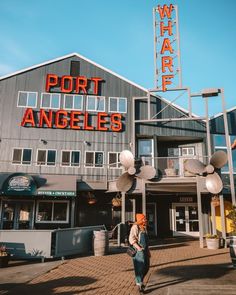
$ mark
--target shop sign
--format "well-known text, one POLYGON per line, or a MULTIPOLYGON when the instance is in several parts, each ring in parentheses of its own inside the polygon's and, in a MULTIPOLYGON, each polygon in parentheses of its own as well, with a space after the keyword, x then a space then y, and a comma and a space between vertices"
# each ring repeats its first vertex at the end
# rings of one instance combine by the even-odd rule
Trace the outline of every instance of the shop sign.
POLYGON ((31 195, 35 193, 36 189, 36 185, 32 177, 28 175, 20 173, 10 175, 4 183, 3 185, 2 194, 11 195, 31 195))
POLYGON ((76 196, 76 192, 70 191, 51 191, 41 190, 37 192, 37 195, 53 196, 69 196, 71 197, 76 196))
POLYGON ((42 109, 38 112, 33 110, 32 108, 27 108, 21 122, 21 126, 24 127, 52 128, 68 129, 79 130, 91 130, 106 131, 110 130, 114 132, 122 131, 122 118, 121 114, 116 113, 110 114, 103 112, 99 112, 96 114, 89 114, 88 112, 74 111, 59 110, 55 112, 51 110, 46 111, 42 109), (93 125, 90 123, 93 116, 97 117, 96 118, 96 123, 93 125))
POLYGON ((67 75, 60 77, 58 75, 54 74, 47 74, 46 79, 46 92, 50 92, 51 88, 54 87, 58 87, 60 88, 60 92, 65 93, 74 93, 78 94, 79 93, 88 94, 88 88, 89 90, 90 86, 91 88, 92 93, 89 93, 89 94, 98 95, 98 90, 100 85, 103 80, 102 78, 98 77, 91 77, 90 79, 84 76, 74 77, 67 75))
POLYGON ((175 34, 173 30, 177 31, 178 27, 177 29, 178 24, 176 19, 174 19, 174 9, 175 11, 174 5, 170 4, 168 7, 166 4, 162 6, 158 5, 157 12, 158 12, 157 29, 157 35, 159 36, 157 42, 158 49, 157 50, 157 55, 160 56, 160 71, 158 68, 158 73, 161 77, 162 91, 166 91, 168 85, 173 85, 173 80, 175 76, 174 71, 174 60, 179 53, 175 51, 174 45, 176 41, 177 37, 177 32, 175 34))
POLYGON ((180 197, 179 200, 179 202, 187 203, 188 202, 193 202, 193 198, 191 197, 180 197))

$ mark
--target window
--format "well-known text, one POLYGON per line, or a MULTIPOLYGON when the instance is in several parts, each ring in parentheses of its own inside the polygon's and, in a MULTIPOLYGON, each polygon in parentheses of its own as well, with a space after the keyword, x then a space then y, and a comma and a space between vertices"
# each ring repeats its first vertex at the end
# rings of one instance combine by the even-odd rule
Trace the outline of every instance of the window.
POLYGON ((104 159, 104 157, 103 152, 90 152, 86 151, 85 154, 85 166, 88 167, 103 167, 104 159))
POLYGON ((31 163, 32 149, 28 149, 16 148, 13 151, 13 156, 12 163, 15 164, 21 164, 30 165, 31 163))
POLYGON ((36 108, 37 106, 37 97, 38 93, 36 92, 19 91, 18 96, 17 108, 18 107, 23 107, 32 108, 36 108))
POLYGON ((109 112, 128 113, 127 112, 127 99, 122 97, 118 98, 120 97, 109 97, 109 112))
POLYGON ((121 164, 119 162, 119 157, 120 153, 118 152, 109 152, 108 155, 108 160, 109 168, 120 168, 121 166, 121 164))
POLYGON ((214 146, 220 147, 221 146, 225 147, 226 146, 225 135, 214 135, 214 146))
POLYGON ((42 165, 55 166, 56 162, 56 150, 38 150, 37 157, 37 165, 42 165))
POLYGON ((68 217, 69 213, 69 202, 67 201, 54 201, 56 202, 50 201, 39 201, 37 204, 36 218, 36 222, 40 223, 45 223, 49 222, 58 223, 58 222, 63 223, 67 223, 69 219, 68 217))
POLYGON ((61 165, 64 166, 74 166, 78 167, 80 162, 80 151, 62 151, 61 158, 61 165))
POLYGON ((64 98, 64 109, 81 110, 83 109, 83 96, 81 95, 65 95, 64 98))
POLYGON ((146 164, 152 165, 153 167, 154 163, 154 159, 153 146, 154 146, 153 139, 139 139, 138 142, 138 158, 145 157, 145 160, 146 164))
POLYGON ((50 109, 59 109, 60 107, 60 101, 61 95, 57 93, 42 93, 41 96, 41 108, 50 109))
POLYGON ((87 100, 86 109, 87 111, 100 112, 104 112, 105 110, 105 97, 101 96, 87 96, 87 100))

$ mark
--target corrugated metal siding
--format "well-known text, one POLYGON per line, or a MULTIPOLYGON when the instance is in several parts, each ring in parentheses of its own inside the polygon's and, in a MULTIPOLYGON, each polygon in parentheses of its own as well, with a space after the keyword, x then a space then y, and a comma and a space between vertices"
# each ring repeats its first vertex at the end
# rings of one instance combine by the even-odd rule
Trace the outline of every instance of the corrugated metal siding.
MULTIPOLYGON (((33 148, 32 161, 36 162, 36 157, 37 149, 55 149, 58 151, 57 156, 57 161, 60 161, 61 156, 60 151, 64 149, 81 151, 81 162, 84 162, 84 154, 85 150, 98 151, 104 151, 106 163, 109 151, 119 152, 125 149, 129 148, 131 133, 132 119, 130 114, 131 106, 131 98, 134 96, 141 96, 146 95, 144 91, 93 65, 75 56, 25 72, 9 78, 0 81, 0 103, 1 107, 0 114, 0 128, 1 132, 0 157, 0 161, 6 163, 1 166, 1 171, 21 171, 31 173, 39 173, 40 168, 34 165, 30 166, 21 165, 21 166, 14 165, 7 163, 12 161, 12 151, 14 147, 33 148), (64 75, 70 75, 71 60, 80 61, 80 75, 87 77, 101 77, 106 82, 102 84, 101 95, 106 97, 106 113, 108 110, 108 96, 123 97, 127 97, 128 106, 128 113, 123 115, 124 121, 125 131, 120 133, 114 132, 108 132, 61 129, 39 128, 27 128, 19 126, 26 108, 17 108, 18 91, 31 91, 38 92, 38 98, 37 111, 40 107, 40 99, 41 93, 45 91, 46 74, 51 73, 56 74, 60 77, 64 75), (40 139, 47 140, 47 145, 43 144, 40 139), (90 142, 92 146, 87 146, 84 141, 90 142)), ((56 167, 41 167, 42 173, 73 174, 82 174, 105 175, 104 168, 84 168, 83 164, 78 168, 71 167, 65 168, 57 164, 56 167)))

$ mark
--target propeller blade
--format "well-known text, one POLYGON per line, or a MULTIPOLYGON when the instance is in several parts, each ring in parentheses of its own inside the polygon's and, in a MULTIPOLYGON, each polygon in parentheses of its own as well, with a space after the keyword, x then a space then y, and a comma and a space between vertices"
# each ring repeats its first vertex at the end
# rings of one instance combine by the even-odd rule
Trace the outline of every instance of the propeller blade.
POLYGON ((212 174, 210 174, 206 176, 206 187, 209 192, 213 194, 217 194, 220 193, 223 188, 223 184, 221 179, 219 175, 215 172, 212 174))
POLYGON ((117 189, 122 192, 126 192, 127 191, 132 187, 133 183, 134 176, 129 175, 129 174, 130 173, 126 172, 124 173, 117 179, 116 184, 117 189))
POLYGON ((186 170, 191 173, 196 174, 201 174, 205 171, 205 167, 206 167, 203 163, 196 159, 191 159, 187 160, 184 164, 184 166, 185 170, 186 170))
POLYGON ((137 174, 136 175, 137 177, 147 180, 154 178, 156 174, 156 170, 153 166, 147 165, 143 166, 140 167, 140 172, 137 174))
POLYGON ((134 167, 134 157, 132 153, 128 150, 123 150, 120 154, 119 158, 122 165, 127 169, 130 167, 134 167))
POLYGON ((224 151, 220 150, 216 152, 212 155, 212 156, 210 160, 210 164, 214 166, 216 168, 222 168, 227 162, 227 155, 224 151))

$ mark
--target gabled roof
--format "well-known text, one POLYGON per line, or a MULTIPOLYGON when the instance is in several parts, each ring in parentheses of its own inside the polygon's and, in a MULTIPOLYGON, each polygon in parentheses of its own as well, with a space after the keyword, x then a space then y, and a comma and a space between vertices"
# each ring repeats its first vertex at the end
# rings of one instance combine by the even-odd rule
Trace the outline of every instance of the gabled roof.
POLYGON ((13 76, 19 74, 23 73, 27 71, 35 69, 39 67, 53 63, 61 60, 75 56, 82 59, 107 72, 117 77, 122 80, 123 80, 132 85, 146 92, 148 92, 149 91, 145 88, 133 82, 114 72, 104 67, 81 55, 77 53, 70 53, 70 54, 54 59, 47 61, 43 63, 32 66, 15 72, 10 74, 5 75, 1 77, 0 76, 0 80, 2 80, 13 76))
MULTIPOLYGON (((76 56, 81 59, 82 59, 107 72, 128 83, 148 93, 150 91, 149 90, 133 82, 114 72, 106 68, 99 64, 98 64, 91 60, 77 53, 70 53, 70 54, 59 57, 42 63, 23 69, 0 77, 0 81, 11 77, 37 68, 46 65, 71 57, 76 56)), ((190 112, 189 111, 173 103, 171 103, 171 105, 180 111, 181 111, 188 114, 190 112)), ((167 99, 163 97, 157 96, 166 103, 170 103, 171 102, 167 99)), ((199 116, 195 115, 193 115, 197 117, 199 116)))
MULTIPOLYGON (((223 112, 222 112, 220 113, 219 113, 215 115, 210 118, 212 120, 223 115, 223 112)), ((236 106, 235 106, 231 108, 227 110, 226 109, 226 113, 228 113, 232 111, 236 110, 236 106)))

